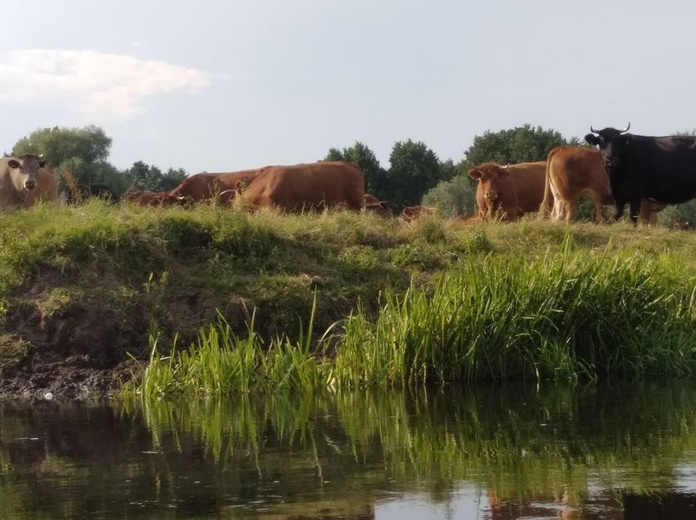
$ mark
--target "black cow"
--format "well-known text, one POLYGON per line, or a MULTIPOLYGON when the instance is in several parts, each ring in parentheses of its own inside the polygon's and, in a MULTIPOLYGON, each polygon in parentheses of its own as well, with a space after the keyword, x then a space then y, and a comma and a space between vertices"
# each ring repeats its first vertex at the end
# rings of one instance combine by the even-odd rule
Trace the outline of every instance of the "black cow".
POLYGON ((674 136, 656 137, 635 135, 627 133, 630 123, 625 130, 610 128, 595 131, 591 126, 591 133, 585 136, 585 141, 598 147, 605 168, 609 176, 611 192, 615 200, 617 220, 623 215, 625 204, 630 204, 630 220, 636 224, 642 198, 660 205, 684 203, 696 197, 696 137, 686 136, 674 136))

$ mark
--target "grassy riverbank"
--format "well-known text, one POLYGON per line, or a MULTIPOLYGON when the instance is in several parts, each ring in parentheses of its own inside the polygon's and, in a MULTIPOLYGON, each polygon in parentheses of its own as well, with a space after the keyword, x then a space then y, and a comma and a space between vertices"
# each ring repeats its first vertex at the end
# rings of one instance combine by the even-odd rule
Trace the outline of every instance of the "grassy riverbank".
POLYGON ((266 211, 252 215, 204 206, 194 210, 112 207, 95 201, 83 207, 45 208, 7 215, 0 236, 0 308, 2 316, 0 347, 3 374, 20 378, 50 363, 109 371, 127 359, 153 359, 144 388, 149 394, 181 390, 225 392, 267 388, 413 384, 425 381, 526 378, 600 378, 604 376, 688 375, 696 363, 693 301, 696 234, 666 229, 580 223, 570 226, 533 220, 512 224, 458 222, 430 217, 413 224, 345 212, 288 216, 266 211))

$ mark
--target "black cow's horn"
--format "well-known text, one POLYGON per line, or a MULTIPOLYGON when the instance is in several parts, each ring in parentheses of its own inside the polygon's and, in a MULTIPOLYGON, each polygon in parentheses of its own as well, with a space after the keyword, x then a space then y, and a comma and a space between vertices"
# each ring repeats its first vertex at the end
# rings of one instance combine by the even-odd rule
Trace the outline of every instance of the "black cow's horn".
POLYGON ((624 133, 628 131, 630 127, 630 122, 629 122, 627 127, 623 130, 621 130, 621 133, 624 133))
POLYGON ((596 133, 598 132, 594 130, 592 126, 592 124, 590 128, 591 132, 592 133, 596 133))

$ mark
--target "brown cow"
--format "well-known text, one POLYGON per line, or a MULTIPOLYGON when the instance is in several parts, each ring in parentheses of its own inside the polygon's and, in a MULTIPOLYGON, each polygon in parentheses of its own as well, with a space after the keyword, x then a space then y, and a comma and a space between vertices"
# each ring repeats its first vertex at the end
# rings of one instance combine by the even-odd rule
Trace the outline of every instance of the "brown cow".
POLYGON ((365 192, 364 197, 364 210, 375 213, 383 217, 393 217, 395 214, 395 209, 393 204, 388 201, 381 201, 373 195, 365 192))
POLYGON ((423 215, 433 214, 437 212, 437 208, 419 205, 414 206, 404 206, 402 209, 401 217, 408 222, 416 219, 423 215))
POLYGON ((268 207, 274 206, 286 211, 295 212, 306 210, 322 210, 327 208, 344 206, 353 210, 360 211, 364 203, 364 174, 356 164, 340 161, 334 162, 320 162, 287 166, 275 166, 264 168, 245 189, 240 186, 240 195, 235 198, 235 202, 251 208, 268 207))
POLYGON ((484 219, 499 217, 505 220, 516 220, 525 214, 538 211, 544 194, 544 189, 546 161, 541 162, 521 163, 503 167, 496 163, 484 163, 469 170, 468 175, 478 181, 476 196, 477 205, 480 217, 484 219))
POLYGON ((37 183, 37 178, 39 169, 45 166, 45 161, 37 155, 31 154, 25 154, 18 157, 6 157, 0 158, 0 210, 5 211, 15 210, 22 206, 26 193, 34 189, 37 183))
POLYGON ((123 201, 129 203, 134 203, 146 206, 161 206, 168 203, 170 204, 174 204, 178 201, 166 200, 169 195, 168 191, 155 192, 149 191, 128 191, 123 196, 123 201))
POLYGON ((34 206, 39 200, 48 201, 56 203, 58 202, 58 185, 57 181, 50 171, 47 168, 43 167, 39 169, 37 176, 37 184, 34 190, 26 191, 23 202, 23 208, 29 208, 34 206))
MULTIPOLYGON (((598 149, 566 146, 559 146, 550 151, 547 161, 544 197, 540 207, 540 214, 545 217, 551 210, 551 218, 557 221, 564 220, 569 223, 575 219, 580 197, 584 197, 593 201, 595 206, 595 220, 599 223, 603 222, 602 206, 615 204, 610 189, 609 178, 604 168, 600 154, 598 149)), ((638 221, 647 225, 656 223, 656 213, 666 206, 643 199, 641 203, 638 221)))
POLYGON ((580 197, 584 197, 593 201, 595 206, 595 218, 597 222, 603 222, 602 206, 613 204, 613 198, 610 191, 609 179, 606 173, 598 150, 594 149, 566 146, 559 146, 550 151, 547 160, 544 197, 540 207, 541 216, 546 216, 551 210, 551 218, 557 221, 564 220, 569 223, 575 219, 580 197))
POLYGON ((220 173, 198 173, 184 179, 180 185, 168 193, 172 197, 165 198, 165 203, 179 203, 184 202, 191 203, 216 200, 225 205, 230 205, 236 193, 236 187, 238 183, 248 184, 260 173, 261 169, 251 169, 239 171, 220 173))

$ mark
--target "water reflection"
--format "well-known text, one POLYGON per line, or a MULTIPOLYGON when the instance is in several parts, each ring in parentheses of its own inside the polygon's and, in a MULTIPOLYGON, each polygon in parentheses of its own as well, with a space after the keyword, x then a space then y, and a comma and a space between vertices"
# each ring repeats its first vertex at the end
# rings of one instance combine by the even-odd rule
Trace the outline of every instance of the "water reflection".
POLYGON ((259 397, 91 404, 83 403, 0 401, 0 518, 352 518, 356 519, 463 518, 499 519, 534 518, 679 518, 682 511, 693 513, 696 509, 696 390, 688 383, 574 387, 513 385, 470 388, 445 387, 434 391, 259 397))

